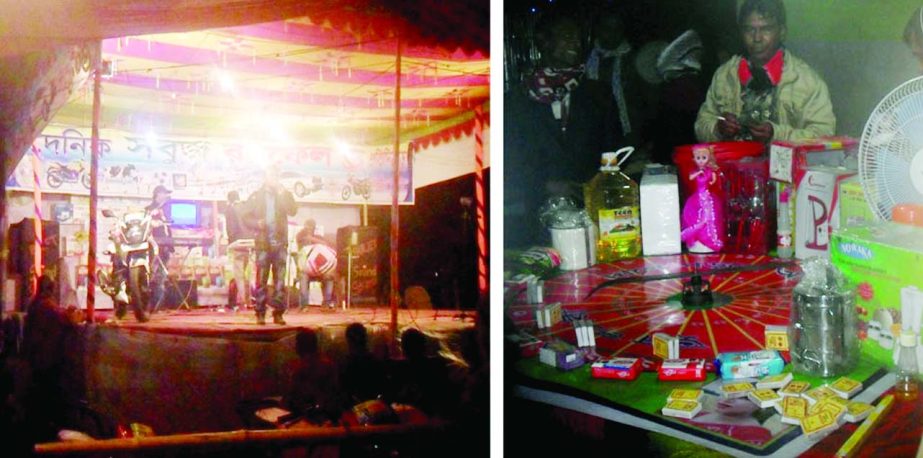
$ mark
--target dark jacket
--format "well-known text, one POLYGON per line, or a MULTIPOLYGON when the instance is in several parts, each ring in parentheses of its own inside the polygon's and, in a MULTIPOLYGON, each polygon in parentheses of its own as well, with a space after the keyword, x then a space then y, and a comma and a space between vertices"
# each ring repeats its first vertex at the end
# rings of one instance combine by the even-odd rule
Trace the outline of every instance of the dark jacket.
POLYGON ((228 239, 228 243, 232 243, 237 240, 242 239, 254 238, 252 229, 244 224, 243 220, 245 209, 244 203, 240 202, 236 202, 232 204, 229 204, 227 210, 225 211, 226 229, 228 239))
POLYGON ((266 210, 266 201, 271 191, 264 185, 253 193, 249 198, 246 204, 246 211, 243 222, 256 230, 255 240, 257 247, 268 248, 272 243, 276 246, 288 244, 288 217, 295 215, 297 208, 293 196, 289 191, 282 189, 276 194, 274 218, 274 230, 271 235, 268 231, 265 218, 266 210))
POLYGON ((162 223, 154 226, 151 233, 160 249, 161 253, 171 253, 174 249, 174 241, 172 235, 172 231, 169 224, 169 220, 166 214, 166 203, 158 207, 156 202, 151 202, 145 209, 146 213, 151 214, 153 219, 162 223))

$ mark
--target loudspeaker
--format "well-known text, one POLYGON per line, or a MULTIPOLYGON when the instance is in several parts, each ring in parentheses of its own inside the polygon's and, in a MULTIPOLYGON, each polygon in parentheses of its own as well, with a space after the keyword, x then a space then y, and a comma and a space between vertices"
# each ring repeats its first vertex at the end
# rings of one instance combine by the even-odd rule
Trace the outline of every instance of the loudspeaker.
POLYGON ((165 283, 165 287, 164 296, 160 308, 176 309, 185 304, 189 308, 198 306, 197 283, 191 280, 178 280, 168 279, 165 283))
POLYGON ((381 269, 379 264, 381 245, 379 238, 379 232, 377 226, 344 226, 337 229, 337 247, 338 259, 337 268, 339 276, 345 284, 347 278, 348 256, 351 250, 352 255, 351 270, 351 303, 364 303, 376 305, 379 303, 379 288, 378 279, 381 269), (352 239, 355 232, 355 244, 351 244, 352 239))
MULTIPOLYGON (((12 274, 28 275, 33 266, 34 260, 34 245, 35 241, 34 218, 24 218, 19 222, 10 225, 8 235, 9 258, 8 265, 8 272, 12 274)), ((57 222, 42 220, 43 241, 42 246, 42 263, 44 267, 56 266, 59 258, 59 226, 57 222)))

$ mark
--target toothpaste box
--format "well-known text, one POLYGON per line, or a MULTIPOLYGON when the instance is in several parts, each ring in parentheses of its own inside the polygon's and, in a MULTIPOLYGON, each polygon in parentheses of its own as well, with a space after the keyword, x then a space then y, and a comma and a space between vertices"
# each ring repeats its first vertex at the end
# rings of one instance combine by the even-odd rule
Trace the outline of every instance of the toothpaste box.
POLYGON ((772 350, 758 350, 760 351, 738 352, 722 353, 718 355, 717 362, 719 375, 724 379, 758 378, 782 373, 785 363, 778 351, 772 350))

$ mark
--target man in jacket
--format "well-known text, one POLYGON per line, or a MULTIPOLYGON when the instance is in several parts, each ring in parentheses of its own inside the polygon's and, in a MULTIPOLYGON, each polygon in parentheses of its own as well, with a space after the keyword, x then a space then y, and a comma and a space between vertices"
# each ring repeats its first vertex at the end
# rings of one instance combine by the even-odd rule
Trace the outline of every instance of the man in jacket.
POLYGON ((265 324, 265 314, 268 301, 273 308, 273 322, 280 325, 286 324, 283 318, 286 305, 283 299, 285 271, 287 256, 288 234, 288 216, 294 216, 297 210, 292 194, 280 185, 275 167, 271 166, 264 171, 264 184, 250 196, 246 205, 248 211, 247 220, 255 222, 257 232, 255 239, 257 275, 257 285, 255 297, 256 304, 255 309, 258 324, 265 324), (271 302, 267 290, 267 281, 271 272, 273 281, 271 302))
POLYGON ((743 140, 753 140, 767 143, 773 140, 791 140, 833 135, 835 131, 835 120, 827 86, 821 77, 806 63, 792 54, 782 44, 786 34, 785 10, 781 0, 746 0, 740 8, 738 22, 747 56, 735 56, 716 70, 705 100, 699 111, 695 126, 696 136, 701 142, 743 140))

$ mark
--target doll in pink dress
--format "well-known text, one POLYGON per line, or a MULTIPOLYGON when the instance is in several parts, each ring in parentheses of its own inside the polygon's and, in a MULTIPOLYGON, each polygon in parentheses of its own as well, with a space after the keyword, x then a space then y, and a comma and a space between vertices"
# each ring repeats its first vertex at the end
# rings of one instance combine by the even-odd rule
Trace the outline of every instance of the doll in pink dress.
POLYGON ((712 188, 718 177, 719 170, 716 164, 712 147, 708 145, 695 145, 692 151, 697 170, 691 173, 688 178, 694 182, 694 192, 687 200, 683 208, 681 238, 690 252, 697 253, 708 253, 720 251, 724 245, 725 235, 724 203, 721 198, 712 188))

